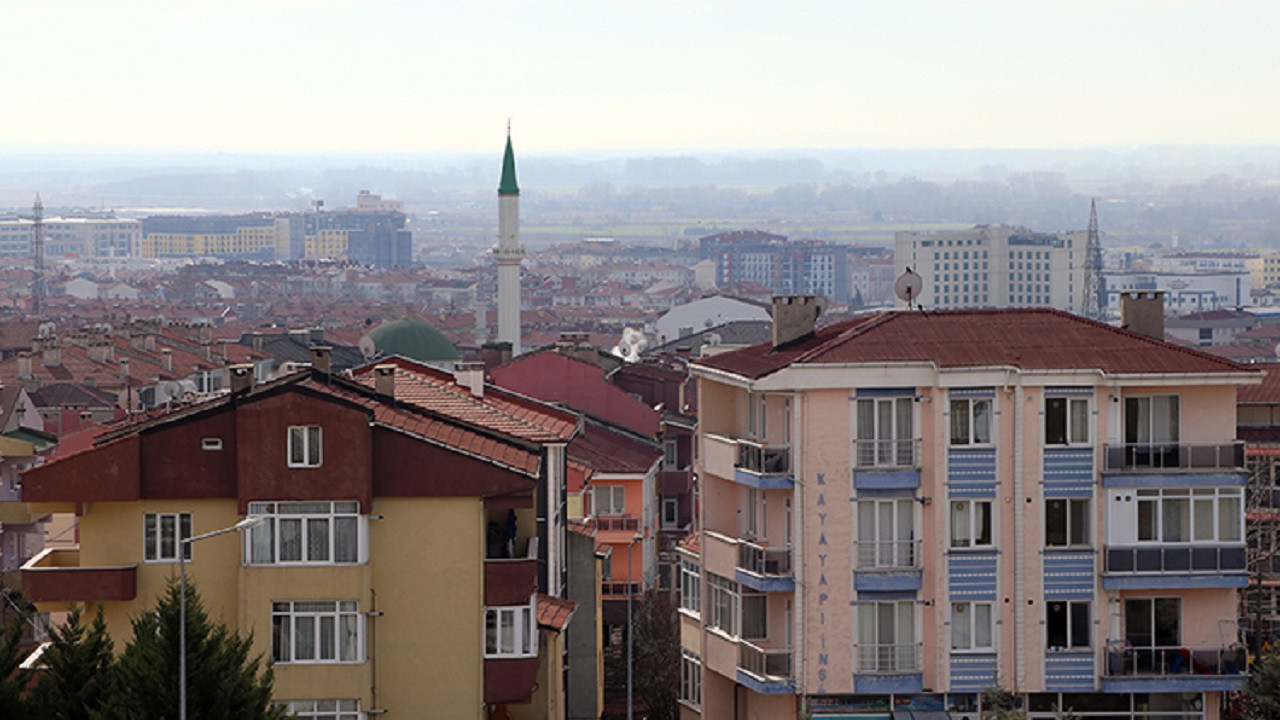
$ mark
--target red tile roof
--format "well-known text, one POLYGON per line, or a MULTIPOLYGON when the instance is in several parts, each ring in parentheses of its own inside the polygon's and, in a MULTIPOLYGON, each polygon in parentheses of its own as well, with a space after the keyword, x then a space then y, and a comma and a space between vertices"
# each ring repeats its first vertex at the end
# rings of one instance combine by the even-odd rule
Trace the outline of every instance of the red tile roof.
POLYGON ((589 420, 583 423, 582 431, 570 441, 568 451, 571 458, 589 465, 594 472, 611 473, 629 473, 642 475, 650 470, 662 457, 662 451, 654 444, 594 420, 589 420))
POLYGON ((568 599, 558 598, 539 593, 537 597, 537 617, 539 625, 557 631, 563 631, 569 623, 576 607, 576 603, 568 599))
POLYGON ((1180 373, 1190 374, 1250 372, 1250 368, 1189 348, 1180 347, 1108 325, 1052 309, 928 311, 898 311, 860 317, 819 329, 815 334, 775 349, 767 342, 696 361, 695 365, 724 371, 750 378, 760 378, 793 364, 806 365, 899 362, 931 362, 942 368, 1005 366, 1039 370, 1098 369, 1111 374, 1180 373))
POLYGON ((1264 371, 1261 384, 1242 386, 1237 389, 1237 404, 1280 404, 1280 362, 1272 362, 1270 363, 1256 363, 1253 367, 1264 371))

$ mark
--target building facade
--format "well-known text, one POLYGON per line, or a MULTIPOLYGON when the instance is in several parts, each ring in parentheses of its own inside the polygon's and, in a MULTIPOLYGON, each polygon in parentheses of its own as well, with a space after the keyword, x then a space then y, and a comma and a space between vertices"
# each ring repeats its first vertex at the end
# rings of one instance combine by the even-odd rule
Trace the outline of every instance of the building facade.
POLYGON ((931 712, 931 717, 976 718, 983 691, 996 685, 1017 694, 1032 718, 1052 718, 1056 707, 1083 717, 1217 719, 1226 693, 1244 686, 1246 658, 1236 619, 1236 592, 1247 583, 1243 510, 1244 452, 1234 433, 1236 386, 1257 381, 1258 372, 1191 350, 1053 310, 900 312, 855 319, 813 331, 812 298, 785 298, 774 342, 694 361, 699 401, 701 534, 681 547, 682 700, 685 717, 884 719, 931 712))
POLYGON ((700 259, 715 262, 715 284, 720 287, 742 283, 756 283, 778 294, 809 294, 827 297, 832 303, 846 304, 851 298, 848 247, 816 240, 791 240, 784 236, 760 231, 751 230, 726 232, 704 237, 699 240, 700 259))
MULTIPOLYGON (((45 255, 53 257, 73 255, 85 258, 129 258, 139 249, 142 236, 142 224, 137 220, 116 218, 112 212, 93 213, 43 219, 46 230, 45 255)), ((34 239, 34 222, 27 218, 0 219, 0 256, 13 257, 31 257, 34 239)))

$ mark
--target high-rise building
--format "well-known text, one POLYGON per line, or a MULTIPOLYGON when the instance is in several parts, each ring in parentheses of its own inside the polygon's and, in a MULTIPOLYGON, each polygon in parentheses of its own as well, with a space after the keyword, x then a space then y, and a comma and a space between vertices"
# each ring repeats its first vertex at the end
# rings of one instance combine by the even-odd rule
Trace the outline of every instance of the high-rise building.
POLYGON ((521 353, 520 288, 521 264, 525 253, 519 242, 519 189, 517 183, 514 156, 509 128, 499 187, 499 241, 493 252, 497 264, 498 318, 498 341, 510 343, 513 355, 521 353))
POLYGON ((969 230, 929 232, 902 231, 895 234, 895 267, 899 276, 909 267, 923 278, 923 288, 915 303, 927 308, 946 309, 994 307, 1049 307, 1083 314, 1087 308, 1085 279, 1088 231, 1061 233, 1039 233, 1023 228, 1004 226, 977 226, 969 230))
MULTIPOLYGON (((44 218, 45 234, 45 256, 52 257, 74 255, 86 258, 127 258, 138 250, 142 235, 142 224, 137 220, 116 218, 111 212, 89 212, 44 218)), ((0 218, 0 256, 17 257, 30 257, 33 249, 34 223, 31 218, 0 218)))
POLYGON ((785 236, 754 230, 719 233, 701 238, 699 242, 700 259, 715 262, 715 281, 717 286, 750 283, 758 284, 777 294, 809 294, 823 296, 835 303, 847 303, 851 295, 848 247, 816 240, 790 240, 785 236))
POLYGON ((1237 591, 1248 582, 1244 512, 1245 454, 1235 436, 1236 388, 1259 381, 1260 372, 1158 339, 1160 308, 1131 313, 1128 331, 1053 309, 889 312, 814 329, 814 298, 777 298, 774 341, 697 360, 690 366, 699 383, 700 534, 681 546, 682 700, 684 718, 978 718, 983 691, 996 685, 1012 693, 1032 720, 1060 717, 1212 720, 1221 717, 1226 695, 1245 684, 1246 654, 1238 636, 1237 591))

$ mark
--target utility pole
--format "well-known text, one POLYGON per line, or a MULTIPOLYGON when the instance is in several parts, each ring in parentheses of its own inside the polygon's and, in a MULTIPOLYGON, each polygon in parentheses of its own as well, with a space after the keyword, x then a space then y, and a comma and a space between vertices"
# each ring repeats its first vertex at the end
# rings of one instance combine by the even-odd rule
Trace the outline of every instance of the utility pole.
POLYGON ((40 196, 37 192, 33 207, 33 270, 32 303, 34 315, 38 318, 42 316, 45 292, 44 281, 44 254, 45 232, 43 206, 40 196))

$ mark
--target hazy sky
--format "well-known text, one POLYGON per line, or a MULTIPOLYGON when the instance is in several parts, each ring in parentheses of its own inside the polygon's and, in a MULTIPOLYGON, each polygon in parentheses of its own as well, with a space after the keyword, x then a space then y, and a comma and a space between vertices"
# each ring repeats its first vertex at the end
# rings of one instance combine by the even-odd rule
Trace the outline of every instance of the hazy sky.
POLYGON ((1163 144, 1280 144, 1280 3, 1268 1, 952 1, 578 1, 206 0, 200 3, 169 0, 7 0, 0 15, 0 151, 371 152, 497 151, 510 115, 519 152, 829 147, 1064 147, 1163 144))

